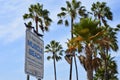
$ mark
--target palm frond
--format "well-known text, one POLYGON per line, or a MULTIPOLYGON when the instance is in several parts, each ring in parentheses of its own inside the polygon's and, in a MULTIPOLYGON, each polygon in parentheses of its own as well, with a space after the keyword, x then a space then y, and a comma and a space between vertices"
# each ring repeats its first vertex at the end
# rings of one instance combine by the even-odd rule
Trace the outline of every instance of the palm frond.
POLYGON ((67 10, 65 7, 61 7, 62 12, 63 11, 67 11, 67 10))
POLYGON ((61 19, 56 23, 59 24, 63 24, 63 20, 61 19))
POLYGON ((68 20, 65 20, 65 26, 69 26, 69 24, 68 20))
POLYGON ((100 67, 98 66, 101 66, 101 59, 97 57, 92 60, 93 69, 96 70, 100 67))
POLYGON ((66 61, 70 64, 71 64, 71 57, 67 55, 64 57, 66 61))
POLYGON ((49 60, 53 57, 49 56, 48 55, 47 60, 49 60))
MULTIPOLYGON (((36 25, 40 25, 40 26, 44 27, 44 31, 43 28, 40 27, 40 30, 41 28, 44 33, 45 30, 48 31, 48 27, 46 26, 50 26, 50 25, 52 21, 52 20, 49 16, 49 11, 47 9, 43 9, 43 5, 38 3, 36 4, 32 5, 34 4, 30 5, 30 6, 28 10, 30 11, 28 12, 30 13, 26 14, 23 15, 23 19, 33 19, 31 20, 35 21, 35 23, 36 25)), ((38 26, 36 26, 36 27, 37 27, 38 26)))
POLYGON ((50 53, 54 54, 52 55, 54 56, 51 56, 53 60, 55 57, 56 61, 59 61, 62 57, 60 56, 64 55, 61 53, 63 53, 63 49, 61 44, 60 43, 55 41, 56 40, 52 40, 49 45, 48 43, 45 47, 45 52, 50 53))
POLYGON ((78 57, 78 58, 81 64, 84 66, 85 70, 87 70, 86 59, 87 58, 81 55, 79 56, 78 57))
POLYGON ((71 5, 69 1, 66 1, 67 7, 67 8, 71 8, 71 5))

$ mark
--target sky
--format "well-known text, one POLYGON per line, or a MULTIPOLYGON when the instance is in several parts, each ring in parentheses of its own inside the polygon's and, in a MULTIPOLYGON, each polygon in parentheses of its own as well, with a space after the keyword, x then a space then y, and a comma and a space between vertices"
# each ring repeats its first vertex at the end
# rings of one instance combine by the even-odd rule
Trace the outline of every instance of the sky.
MULTIPOLYGON (((26 27, 25 29, 24 22, 25 22, 22 17, 24 13, 26 13, 28 12, 28 8, 30 5, 31 4, 39 3, 44 5, 44 9, 48 9, 50 12, 50 17, 52 18, 53 22, 50 27, 50 28, 49 32, 46 32, 43 40, 45 45, 49 43, 51 40, 55 40, 60 42, 63 46, 65 48, 66 48, 66 44, 65 43, 70 37, 70 27, 66 27, 63 25, 57 25, 57 23, 58 19, 56 15, 60 12, 60 8, 63 6, 66 6, 65 3, 66 0, 6 0, 0 0, 0 6, 1 4, 0 11, 0 54, 0 80, 24 80, 26 79, 26 75, 24 71, 25 55, 25 33, 26 27)), ((98 0, 102 2, 103 1, 107 2, 107 4, 111 9, 111 10, 113 13, 113 21, 109 21, 109 24, 114 27, 118 24, 120 23, 120 4, 119 6, 120 0, 98 0)), ((69 78, 69 64, 64 59, 60 61, 56 64, 57 68, 57 79, 60 80, 68 80, 69 78)), ((49 61, 45 58, 49 55, 46 53, 44 55, 44 78, 41 80, 54 80, 53 65, 53 61, 51 60, 49 61)), ((77 59, 78 70, 79 76, 79 80, 87 80, 86 77, 86 73, 84 69, 81 65, 79 61, 77 59)), ((118 73, 119 71, 118 77, 120 80, 120 50, 118 50, 117 53, 115 53, 113 52, 112 56, 116 56, 115 61, 117 62, 118 66, 118 73)), ((90 9, 92 3, 98 1, 96 0, 81 0, 82 4, 82 5, 86 6, 87 10, 91 10, 90 9)), ((75 76, 75 71, 73 71, 73 80, 76 80, 75 76)), ((30 80, 36 80, 36 78, 32 76, 30 80)), ((118 45, 120 45, 120 38, 118 38, 118 45)), ((118 37, 120 37, 120 33, 118 33, 118 37)), ((75 70, 74 64, 73 66, 73 70, 75 70)))

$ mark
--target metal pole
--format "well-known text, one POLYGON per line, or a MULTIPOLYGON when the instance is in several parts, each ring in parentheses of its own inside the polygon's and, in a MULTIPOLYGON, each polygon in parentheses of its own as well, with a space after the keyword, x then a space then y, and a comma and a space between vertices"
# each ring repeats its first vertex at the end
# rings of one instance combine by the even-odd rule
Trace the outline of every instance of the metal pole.
POLYGON ((27 76, 27 80, 30 80, 30 76, 28 74, 27 76))
MULTIPOLYGON (((36 31, 38 34, 38 16, 36 14, 36 31)), ((37 79, 40 80, 42 79, 37 79)))

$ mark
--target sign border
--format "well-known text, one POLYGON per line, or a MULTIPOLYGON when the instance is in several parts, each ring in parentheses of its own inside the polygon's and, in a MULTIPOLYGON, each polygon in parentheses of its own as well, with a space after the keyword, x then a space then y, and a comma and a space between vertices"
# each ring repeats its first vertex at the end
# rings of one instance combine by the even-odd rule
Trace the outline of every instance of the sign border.
POLYGON ((44 41, 39 37, 31 31, 29 29, 26 29, 25 33, 26 31, 25 42, 25 66, 24 70, 25 68, 25 73, 29 75, 34 76, 39 79, 39 78, 42 79, 43 79, 44 73, 44 52, 43 55, 43 75, 37 76, 33 74, 28 71, 27 71, 26 67, 27 69, 26 64, 27 59, 26 61, 27 57, 27 44, 26 46, 27 42, 27 32, 28 32, 40 40, 43 44, 43 53, 44 51, 44 41))

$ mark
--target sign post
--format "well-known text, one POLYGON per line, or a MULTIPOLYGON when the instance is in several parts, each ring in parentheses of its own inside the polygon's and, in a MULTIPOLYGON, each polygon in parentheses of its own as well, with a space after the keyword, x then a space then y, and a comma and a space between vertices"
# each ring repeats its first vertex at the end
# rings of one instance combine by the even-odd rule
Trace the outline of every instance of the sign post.
POLYGON ((29 79, 30 77, 28 74, 27 76, 27 80, 31 80, 29 79))
POLYGON ((37 35, 33 33, 29 30, 27 28, 26 33, 26 44, 25 59, 25 72, 27 75, 31 75, 34 76, 39 79, 42 79, 44 74, 44 44, 43 40, 40 39, 37 35))

